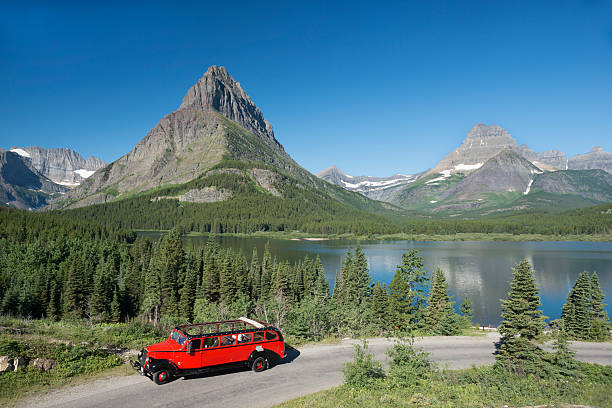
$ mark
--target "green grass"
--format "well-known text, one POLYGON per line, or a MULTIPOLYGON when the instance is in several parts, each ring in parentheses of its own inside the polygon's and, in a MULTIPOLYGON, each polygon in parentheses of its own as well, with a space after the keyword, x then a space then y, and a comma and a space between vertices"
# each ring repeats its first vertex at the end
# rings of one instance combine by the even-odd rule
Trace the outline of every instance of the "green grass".
POLYGON ((378 380, 368 387, 356 388, 345 385, 299 398, 278 405, 275 407, 290 408, 306 407, 317 408, 354 407, 483 407, 526 406, 545 404, 556 406, 564 404, 586 404, 601 407, 612 407, 612 394, 609 390, 612 385, 612 367, 586 364, 581 364, 583 376, 579 378, 560 379, 541 379, 529 376, 521 377, 507 373, 493 367, 486 367, 436 372, 429 378, 418 381, 414 384, 402 387, 393 386, 391 382, 385 379, 378 380))

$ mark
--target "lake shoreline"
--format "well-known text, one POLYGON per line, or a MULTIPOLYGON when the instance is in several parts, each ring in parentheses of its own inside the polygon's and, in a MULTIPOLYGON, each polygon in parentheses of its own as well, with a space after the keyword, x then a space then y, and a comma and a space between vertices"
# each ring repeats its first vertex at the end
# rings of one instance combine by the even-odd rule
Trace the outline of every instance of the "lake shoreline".
MULTIPOLYGON (((222 233, 213 235, 252 238, 264 238, 299 241, 353 240, 364 241, 417 241, 430 242, 446 241, 450 242, 457 241, 488 241, 511 242, 612 242, 612 234, 600 235, 559 235, 525 234, 516 235, 504 233, 467 233, 445 234, 407 234, 403 233, 393 234, 380 234, 365 236, 366 235, 343 234, 335 235, 313 234, 298 232, 262 232, 251 233, 222 233)), ((168 232, 168 230, 142 229, 135 229, 135 233, 161 233, 168 232)), ((214 234, 197 232, 187 232, 183 236, 208 236, 214 234)))

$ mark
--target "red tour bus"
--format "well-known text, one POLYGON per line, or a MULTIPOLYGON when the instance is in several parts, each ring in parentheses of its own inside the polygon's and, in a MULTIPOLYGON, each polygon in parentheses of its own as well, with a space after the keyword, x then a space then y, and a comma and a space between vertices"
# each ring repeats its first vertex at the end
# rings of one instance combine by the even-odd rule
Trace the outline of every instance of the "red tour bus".
POLYGON ((178 326, 172 330, 167 340, 146 347, 138 353, 138 361, 130 361, 133 367, 152 379, 158 385, 168 382, 171 378, 204 373, 212 370, 235 365, 245 365, 257 373, 269 368, 270 362, 285 356, 285 345, 280 330, 262 321, 240 317, 240 319, 178 326))

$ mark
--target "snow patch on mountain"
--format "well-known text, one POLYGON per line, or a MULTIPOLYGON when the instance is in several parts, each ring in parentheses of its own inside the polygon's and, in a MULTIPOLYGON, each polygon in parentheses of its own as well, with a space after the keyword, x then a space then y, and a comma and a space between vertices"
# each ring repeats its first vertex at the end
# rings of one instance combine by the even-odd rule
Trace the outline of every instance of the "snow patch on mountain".
POLYGON ((11 149, 11 152, 13 152, 23 157, 31 158, 29 157, 31 157, 29 153, 26 151, 20 148, 14 148, 16 149, 11 149))
POLYGON ((531 187, 533 183, 534 179, 531 179, 529 182, 527 187, 524 193, 522 194, 527 195, 530 191, 531 187))
POLYGON ((74 174, 75 173, 84 178, 88 178, 89 177, 95 173, 95 170, 92 170, 81 169, 77 170, 74 170, 74 174))
POLYGON ((463 171, 475 170, 481 167, 484 163, 485 162, 478 162, 480 163, 472 164, 473 165, 467 164, 462 164, 464 163, 459 164, 454 167, 454 170, 458 171, 465 170, 463 171))

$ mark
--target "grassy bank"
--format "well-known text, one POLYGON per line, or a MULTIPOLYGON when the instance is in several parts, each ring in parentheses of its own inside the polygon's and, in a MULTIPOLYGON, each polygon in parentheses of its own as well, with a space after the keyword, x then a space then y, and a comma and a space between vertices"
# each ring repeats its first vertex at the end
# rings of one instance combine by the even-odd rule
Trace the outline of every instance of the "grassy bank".
POLYGON ((157 328, 140 322, 113 324, 90 324, 85 320, 63 321, 55 321, 47 319, 35 320, 25 320, 6 317, 0 317, 0 356, 23 357, 28 362, 38 358, 50 359, 56 362, 55 367, 46 372, 27 365, 23 370, 0 373, 0 406, 10 406, 25 397, 38 393, 43 393, 69 384, 73 385, 99 378, 134 373, 120 356, 122 352, 140 348, 159 341, 168 334, 167 328, 157 328))
MULTIPOLYGON (((612 241, 612 234, 558 235, 528 234, 490 233, 472 233, 438 234, 434 235, 428 234, 407 234, 403 233, 393 234, 356 235, 350 234, 330 235, 312 234, 295 231, 286 231, 280 232, 263 231, 252 233, 231 233, 217 234, 217 236, 228 236, 248 238, 262 238, 292 240, 306 240, 310 239, 319 240, 378 240, 393 241, 397 240, 422 241, 507 241, 511 242, 532 241, 566 241, 570 242, 574 241, 589 242, 608 242, 612 241)), ((191 232, 184 235, 194 237, 209 235, 205 233, 191 232)), ((136 230, 136 233, 143 232, 156 232, 163 233, 168 232, 165 230, 136 230)))
POLYGON ((491 367, 475 368, 464 370, 445 371, 433 374, 428 378, 406 386, 395 386, 389 379, 382 379, 362 388, 345 385, 296 399, 277 405, 278 408, 299 408, 303 407, 318 408, 353 407, 490 407, 548 405, 559 406, 563 404, 583 404, 601 407, 612 407, 612 394, 609 390, 612 385, 612 368, 582 363, 582 376, 565 380, 515 376, 491 367))

